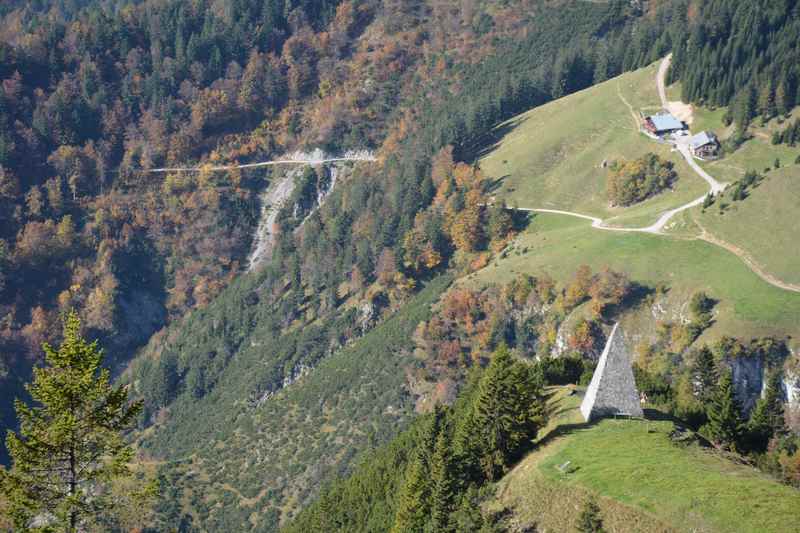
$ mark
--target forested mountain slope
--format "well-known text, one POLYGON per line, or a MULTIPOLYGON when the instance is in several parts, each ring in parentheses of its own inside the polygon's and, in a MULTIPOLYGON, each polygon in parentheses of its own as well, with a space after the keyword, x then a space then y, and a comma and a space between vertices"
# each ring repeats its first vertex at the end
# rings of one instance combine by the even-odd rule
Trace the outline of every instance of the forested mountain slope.
MULTIPOLYGON (((542 221, 490 204, 504 176, 486 174, 478 162, 509 131, 502 123, 518 114, 654 62, 674 49, 674 79, 685 78, 693 101, 724 97, 715 84, 692 84, 689 64, 707 52, 719 61, 724 47, 744 46, 767 77, 785 49, 759 55, 766 44, 704 37, 707 28, 768 15, 735 7, 732 2, 525 0, 448 3, 435 1, 146 0, 126 6, 77 5, 66 14, 13 10, 3 19, 0 76, 0 373, 4 394, 14 394, 35 362, 40 342, 57 339, 57 317, 68 308, 78 309, 90 334, 108 346, 130 392, 145 403, 133 440, 145 462, 159 477, 160 499, 138 515, 136 527, 188 531, 273 531, 289 522, 333 480, 350 474, 361 453, 384 444, 411 424, 411 432, 378 454, 397 468, 362 466, 379 481, 348 494, 359 511, 378 498, 382 511, 372 522, 328 512, 343 484, 334 484, 296 526, 419 529, 424 468, 455 451, 462 460, 456 487, 441 472, 436 520, 453 520, 470 531, 501 524, 480 511, 480 492, 524 455, 544 421, 542 386, 584 380, 609 320, 651 314, 673 280, 631 278, 629 265, 591 270, 573 260, 581 238, 569 242, 540 229, 542 221), (269 261, 245 273, 259 210, 258 194, 282 176, 283 169, 151 173, 151 168, 246 163, 318 148, 334 154, 350 149, 373 149, 377 160, 349 165, 332 191, 324 189, 327 170, 308 166, 294 175, 294 191, 276 211, 269 261), (572 256, 552 278, 545 269, 519 277, 514 262, 535 265, 562 251, 572 256), (546 251, 527 263, 515 237, 526 229, 546 251), (412 454, 411 482, 397 502, 391 499, 412 454), (489 408, 506 409, 509 428, 490 425, 489 408), (499 269, 506 275, 501 286, 482 282, 499 269), (456 402, 416 422, 414 414, 456 402), (458 446, 435 445, 459 434, 458 446)), ((664 401, 670 414, 706 421, 688 388, 694 341, 713 324, 715 299, 700 295, 687 314, 689 294, 676 290, 681 316, 655 326, 658 337, 642 370, 648 392, 664 401)), ((779 330, 774 339, 721 339, 712 347, 719 361, 761 359, 775 369, 790 355, 779 330)), ((769 12, 769 27, 782 36, 798 18, 794 1, 769 12)), ((758 302, 772 311, 783 301, 758 302)))
POLYGON ((800 81, 800 47, 797 36, 800 31, 800 4, 795 0, 758 0, 751 2, 739 2, 735 0, 725 0, 713 2, 700 2, 692 6, 689 15, 690 24, 679 35, 675 35, 673 79, 682 81, 683 96, 688 101, 718 106, 730 105, 729 118, 744 128, 755 116, 762 115, 767 118, 790 111, 797 101, 800 81))
MULTIPOLYGON (((474 103, 451 121, 429 122, 425 139, 403 157, 397 149, 433 110, 424 108, 442 100, 450 84, 467 78, 468 65, 491 53, 502 37, 520 36, 535 16, 553 17, 542 1, 444 11, 440 6, 405 6, 376 2, 316 3, 230 1, 193 3, 151 1, 108 10, 105 3, 72 4, 66 13, 29 8, 10 11, 3 21, 0 112, 0 340, 3 418, 8 425, 10 402, 39 354, 41 342, 58 340, 58 314, 77 307, 90 334, 101 338, 116 362, 123 362, 154 332, 191 309, 207 305, 244 267, 258 213, 257 195, 272 178, 268 169, 224 173, 148 174, 152 167, 263 160, 303 147, 331 150, 378 147, 386 140, 386 170, 381 170, 381 200, 368 198, 375 186, 360 178, 351 210, 330 213, 337 220, 335 240, 350 240, 351 226, 367 204, 392 210, 372 221, 362 220, 359 232, 380 237, 358 245, 360 273, 370 279, 384 246, 395 247, 431 194, 430 186, 408 180, 422 176, 435 137, 438 147, 496 117, 488 102, 525 107, 543 98, 520 82, 533 76, 548 77, 550 71, 517 73, 515 84, 491 87, 491 98, 474 90, 474 103), (448 128, 447 133, 433 130, 432 124, 448 128)), ((355 249, 344 255, 306 241, 306 250, 295 253, 293 243, 282 248, 280 264, 292 263, 329 290, 353 264, 355 249)), ((624 25, 624 8, 592 10, 599 23, 605 17, 624 25)))
MULTIPOLYGON (((212 482, 207 488, 215 505, 204 506, 200 516, 194 506, 169 507, 170 516, 186 514, 209 524, 240 524, 248 515, 255 528, 274 527, 276 519, 286 520, 316 489, 307 481, 325 479, 320 443, 326 438, 313 423, 296 435, 291 424, 268 433, 252 432, 265 408, 273 420, 288 416, 279 390, 310 370, 311 375, 290 386, 286 394, 304 395, 304 384, 325 377, 317 372, 331 372, 329 365, 312 369, 325 356, 333 363, 340 357, 338 347, 355 339, 373 323, 404 314, 403 303, 429 278, 436 275, 455 254, 457 263, 487 256, 516 223, 501 211, 479 208, 489 185, 477 169, 457 162, 485 142, 486 127, 518 111, 591 84, 596 70, 611 75, 623 68, 654 60, 663 52, 642 41, 640 49, 629 41, 634 27, 648 29, 657 24, 620 4, 590 6, 567 2, 556 9, 537 4, 525 24, 530 24, 528 38, 498 42, 498 50, 471 65, 475 58, 437 62, 438 76, 426 81, 426 96, 411 98, 396 129, 392 129, 380 149, 378 167, 357 166, 352 177, 337 188, 295 234, 298 222, 289 209, 280 219, 281 229, 271 263, 256 275, 240 280, 207 308, 161 334, 133 364, 128 376, 147 403, 145 425, 156 424, 143 434, 142 447, 158 459, 183 460, 192 449, 202 473, 218 462, 219 449, 225 446, 225 472, 247 472, 251 461, 239 449, 264 449, 276 470, 270 481, 255 483, 234 475, 221 486, 212 482), (595 42, 620 53, 598 70, 593 67, 595 42), (227 421, 223 429, 206 419, 215 409, 227 421), (574 31, 584 36, 565 50, 562 44, 574 31), (241 444, 221 444, 235 434, 242 435, 241 444), (306 453, 291 461, 298 443, 306 453)), ((360 409, 369 400, 371 410, 393 412, 411 407, 416 398, 403 391, 400 406, 355 395, 335 409, 318 399, 325 415, 339 421, 342 409, 360 409)), ((347 452, 333 461, 345 471, 360 442, 346 436, 347 452)), ((177 486, 188 487, 193 484, 169 463, 164 465, 164 479, 178 479, 177 486)), ((324 431, 348 431, 348 423, 341 420, 324 431)), ((401 342, 394 351, 411 350, 410 344, 401 342)), ((369 334, 355 343, 375 342, 369 334)), ((382 29, 379 21, 364 34, 382 29)), ((393 386, 407 390, 402 380, 393 386)), ((175 493, 174 503, 186 499, 175 493)))

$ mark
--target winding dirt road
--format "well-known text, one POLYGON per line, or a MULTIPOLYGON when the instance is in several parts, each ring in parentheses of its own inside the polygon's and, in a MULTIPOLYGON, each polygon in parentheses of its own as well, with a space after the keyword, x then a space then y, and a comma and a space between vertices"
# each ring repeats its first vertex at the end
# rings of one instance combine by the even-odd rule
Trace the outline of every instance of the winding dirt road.
POLYGON ((289 158, 285 159, 267 161, 235 165, 209 166, 183 167, 166 167, 143 170, 144 172, 153 173, 196 172, 228 171, 232 170, 289 164, 314 165, 336 162, 353 161, 365 161, 372 162, 376 161, 376 157, 369 151, 358 151, 348 152, 340 157, 326 157, 319 152, 315 151, 310 154, 301 153, 291 154, 289 158), (299 157, 291 157, 295 155, 299 157))

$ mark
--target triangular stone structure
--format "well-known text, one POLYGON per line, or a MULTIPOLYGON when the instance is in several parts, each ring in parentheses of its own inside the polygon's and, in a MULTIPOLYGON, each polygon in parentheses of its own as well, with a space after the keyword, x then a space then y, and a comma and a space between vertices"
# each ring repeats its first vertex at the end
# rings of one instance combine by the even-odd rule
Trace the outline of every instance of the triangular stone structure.
POLYGON ((636 386, 631 364, 623 338, 617 324, 615 324, 608 339, 580 408, 585 420, 588 421, 605 416, 622 415, 637 417, 643 417, 640 399, 636 386))

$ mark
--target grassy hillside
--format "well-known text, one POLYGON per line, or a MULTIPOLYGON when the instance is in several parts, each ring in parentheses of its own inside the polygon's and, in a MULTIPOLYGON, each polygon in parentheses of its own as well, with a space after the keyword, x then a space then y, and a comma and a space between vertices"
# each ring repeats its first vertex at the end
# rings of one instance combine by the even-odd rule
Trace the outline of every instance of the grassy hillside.
MULTIPOLYGON (((800 166, 794 162, 800 154, 800 147, 771 144, 772 133, 783 129, 800 116, 800 108, 796 108, 789 118, 772 120, 762 125, 759 118, 748 129, 749 138, 736 150, 715 161, 700 164, 719 181, 733 183, 742 178, 748 170, 756 171, 767 177, 744 201, 732 202, 732 188, 727 191, 722 201, 728 205, 722 214, 719 210, 719 202, 711 209, 696 208, 685 214, 673 228, 682 234, 695 235, 704 230, 716 237, 740 249, 767 272, 788 283, 800 284, 800 249, 797 245, 796 210, 800 202, 800 166), (780 168, 775 168, 775 160, 780 160, 780 168)), ((726 108, 711 109, 695 106, 692 131, 711 130, 723 141, 731 136, 734 128, 723 123, 726 108)), ((677 99, 680 94, 680 83, 669 87, 668 97, 677 99)))
POLYGON ((482 168, 489 175, 502 181, 496 196, 521 207, 538 207, 569 210, 609 219, 609 223, 625 226, 638 226, 653 222, 659 213, 699 197, 706 189, 706 183, 694 173, 677 153, 672 153, 667 145, 660 145, 639 132, 634 117, 640 111, 647 113, 659 110, 655 79, 657 63, 648 67, 631 72, 522 114, 499 127, 499 131, 509 130, 501 140, 480 162, 482 168), (601 167, 602 162, 624 158, 633 159, 651 151, 673 162, 679 176, 674 191, 663 193, 630 208, 611 208, 606 197, 606 170, 601 167))
POLYGON ((540 439, 541 447, 527 457, 499 483, 492 507, 510 507, 521 524, 536 523, 539 529, 557 531, 571 530, 576 525, 582 502, 590 494, 597 495, 607 531, 721 531, 786 532, 796 529, 796 510, 800 502, 800 492, 771 480, 750 467, 736 464, 710 451, 693 446, 685 447, 674 444, 669 436, 674 426, 669 421, 605 420, 588 426, 583 423, 577 408, 582 395, 568 395, 569 388, 553 388, 552 406, 556 416, 540 439), (570 461, 571 472, 563 475, 556 466, 570 461))
POLYGON ((587 264, 596 270, 606 266, 628 273, 635 281, 652 286, 662 282, 670 288, 657 307, 642 310, 642 318, 652 329, 657 319, 677 320, 685 310, 685 304, 694 292, 703 290, 718 300, 716 323, 704 334, 710 338, 726 334, 740 336, 800 334, 796 317, 800 315, 800 294, 778 289, 761 280, 738 258, 729 252, 706 242, 645 234, 609 232, 591 229, 588 221, 565 215, 536 215, 529 228, 517 238, 509 254, 468 278, 467 283, 483 284, 508 281, 519 273, 548 273, 557 280, 564 281, 582 264, 587 264))
POLYGON ((723 201, 729 205, 722 213, 714 206, 704 212, 691 212, 694 222, 715 236, 729 243, 735 244, 772 274, 787 283, 800 284, 800 253, 796 223, 791 222, 797 218, 800 204, 800 165, 771 171, 760 185, 752 190, 744 201, 734 202, 730 200, 731 190, 726 195, 723 201))
MULTIPOLYGON (((717 206, 705 211, 696 208, 690 214, 694 223, 719 238, 738 247, 769 272, 784 281, 796 284, 800 283, 800 249, 797 245, 797 208, 800 204, 800 166, 794 162, 800 154, 800 148, 783 145, 772 145, 770 140, 773 131, 786 127, 773 120, 763 126, 750 126, 751 137, 736 151, 719 160, 704 165, 707 171, 724 181, 733 182, 741 178, 747 170, 754 170, 765 176, 765 180, 742 201, 732 202, 732 190, 728 190, 722 201, 729 205, 721 214, 717 206), (775 169, 776 158, 781 162, 780 167, 775 169)), ((707 119, 708 126, 725 137, 730 131, 721 124, 707 119)), ((791 121, 800 115, 800 109, 795 109, 791 121)), ((709 116, 709 111, 701 109, 698 114, 709 116)))
MULTIPOLYGON (((496 196, 512 205, 568 210, 602 218, 611 224, 633 227, 646 225, 654 221, 659 213, 700 196, 706 189, 705 183, 688 167, 683 159, 664 145, 660 145, 635 130, 633 113, 659 110, 655 79, 657 68, 656 64, 618 77, 522 114, 500 126, 503 136, 480 161, 487 174, 499 180, 496 196), (679 178, 674 191, 660 194, 642 203, 626 208, 609 208, 605 186, 606 170, 600 168, 601 162, 622 158, 634 158, 650 151, 674 162, 679 178)), ((795 244, 794 208, 800 204, 800 167, 794 163, 800 149, 784 145, 774 146, 770 141, 772 133, 800 114, 800 108, 782 125, 775 119, 764 125, 751 125, 749 139, 740 148, 717 161, 700 164, 719 181, 732 183, 740 179, 747 170, 770 171, 765 181, 745 201, 732 203, 729 189, 725 201, 729 206, 723 215, 715 207, 704 212, 698 207, 675 218, 669 227, 673 233, 694 238, 705 230, 714 237, 738 248, 766 272, 787 283, 800 283, 800 251, 795 244), (781 161, 781 169, 773 169, 776 158, 781 161)), ((691 128, 693 132, 712 130, 724 141, 733 129, 723 124, 724 108, 711 109, 696 107, 691 128)), ((679 99, 680 85, 676 83, 667 90, 669 99, 679 99)))

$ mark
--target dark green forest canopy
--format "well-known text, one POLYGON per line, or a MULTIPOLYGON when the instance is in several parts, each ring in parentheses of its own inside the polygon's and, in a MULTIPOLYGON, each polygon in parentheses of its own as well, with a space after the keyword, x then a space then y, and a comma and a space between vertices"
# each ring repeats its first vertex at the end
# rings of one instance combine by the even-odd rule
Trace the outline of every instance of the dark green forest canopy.
POLYGON ((795 0, 757 0, 744 2, 736 0, 711 0, 697 3, 687 26, 674 29, 674 60, 672 78, 681 81, 685 100, 716 106, 734 105, 729 111, 730 119, 745 126, 755 116, 761 115, 768 119, 777 114, 787 112, 800 102, 800 38, 800 4, 795 0))

